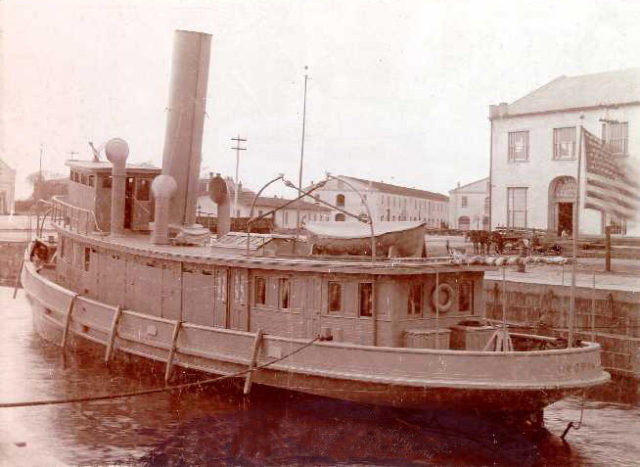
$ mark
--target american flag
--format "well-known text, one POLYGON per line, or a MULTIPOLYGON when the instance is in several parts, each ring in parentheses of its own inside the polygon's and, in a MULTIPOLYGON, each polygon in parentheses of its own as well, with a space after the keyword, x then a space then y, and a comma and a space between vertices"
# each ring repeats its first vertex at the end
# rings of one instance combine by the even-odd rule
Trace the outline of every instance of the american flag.
POLYGON ((613 154, 607 144, 586 130, 583 130, 586 159, 586 185, 585 208, 594 209, 607 213, 621 219, 638 219, 640 211, 640 185, 637 178, 633 173, 630 167, 621 159, 613 154))

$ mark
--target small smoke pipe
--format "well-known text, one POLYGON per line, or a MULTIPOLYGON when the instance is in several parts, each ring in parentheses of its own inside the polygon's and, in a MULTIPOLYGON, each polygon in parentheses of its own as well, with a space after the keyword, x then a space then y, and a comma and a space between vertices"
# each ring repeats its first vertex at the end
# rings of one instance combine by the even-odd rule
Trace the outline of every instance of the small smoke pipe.
POLYGON ((219 237, 224 235, 230 231, 231 224, 230 217, 230 202, 227 183, 218 173, 213 179, 211 179, 209 186, 209 195, 213 202, 217 204, 217 216, 218 220, 217 227, 217 232, 219 237))
POLYGON ((151 188, 155 198, 155 220, 151 237, 152 244, 169 244, 168 228, 170 213, 170 201, 177 189, 177 185, 173 177, 166 175, 159 175, 153 181, 151 188))
POLYGON ((124 236, 124 219, 126 180, 126 160, 129 154, 129 148, 127 142, 119 138, 114 138, 107 142, 105 148, 106 157, 112 164, 111 212, 110 219, 110 232, 112 236, 124 236))

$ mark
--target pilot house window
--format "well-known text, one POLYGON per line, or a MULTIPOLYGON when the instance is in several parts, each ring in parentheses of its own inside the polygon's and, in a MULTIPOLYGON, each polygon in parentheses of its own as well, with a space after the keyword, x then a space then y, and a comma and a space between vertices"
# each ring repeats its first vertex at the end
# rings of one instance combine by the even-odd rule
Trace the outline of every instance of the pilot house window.
POLYGON ((266 281, 264 277, 255 277, 255 295, 254 299, 256 304, 260 304, 262 305, 266 304, 266 281))
POLYGON ((328 312, 337 312, 341 311, 341 284, 334 282, 328 282, 328 312))
POLYGON ((359 283, 359 316, 366 317, 371 317, 373 309, 373 303, 372 299, 373 283, 359 283))
POLYGON ((137 199, 140 201, 148 201, 150 193, 150 185, 151 183, 149 179, 138 179, 137 193, 137 199))
POLYGON ((279 282, 279 307, 282 309, 289 309, 290 291, 290 280, 287 278, 280 278, 278 282, 279 282))
POLYGON ((420 315, 422 308, 423 286, 422 284, 411 284, 409 292, 408 303, 408 315, 420 315))

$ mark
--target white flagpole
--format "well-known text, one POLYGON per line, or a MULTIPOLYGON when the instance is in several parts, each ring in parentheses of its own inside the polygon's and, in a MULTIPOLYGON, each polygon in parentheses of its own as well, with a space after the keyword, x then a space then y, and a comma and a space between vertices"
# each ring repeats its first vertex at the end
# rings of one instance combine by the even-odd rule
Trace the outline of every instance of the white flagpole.
POLYGON ((579 229, 580 196, 581 180, 582 140, 583 142, 583 126, 580 125, 579 133, 578 152, 576 194, 574 206, 573 220, 572 271, 569 312, 568 346, 573 348, 574 342, 575 310, 575 292, 576 282, 577 256, 579 229))

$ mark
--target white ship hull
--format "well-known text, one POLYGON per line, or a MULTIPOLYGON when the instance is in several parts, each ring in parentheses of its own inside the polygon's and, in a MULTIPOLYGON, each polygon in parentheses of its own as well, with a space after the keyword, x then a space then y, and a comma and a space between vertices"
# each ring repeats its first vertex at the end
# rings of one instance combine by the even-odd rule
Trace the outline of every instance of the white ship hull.
MULTIPOLYGON (((582 343, 580 347, 554 350, 512 352, 508 353, 380 347, 328 342, 315 342, 302 351, 253 374, 254 383, 352 401, 401 407, 424 408, 434 407, 506 412, 537 412, 568 394, 609 381, 609 375, 601 369, 598 344, 582 343)), ((61 343, 64 330, 68 324, 68 345, 81 345, 88 342, 107 348, 113 334, 114 352, 122 352, 161 362, 169 362, 174 333, 179 322, 123 309, 114 329, 113 323, 117 308, 78 295, 67 323, 67 311, 75 293, 56 284, 37 271, 34 263, 26 262, 22 274, 22 283, 32 306, 36 328, 43 337, 57 344, 61 343)), ((184 323, 180 323, 172 360, 173 365, 212 374, 231 374, 250 366, 255 333, 184 323)), ((256 364, 263 364, 287 354, 307 344, 307 340, 264 335, 259 350, 256 364)))

